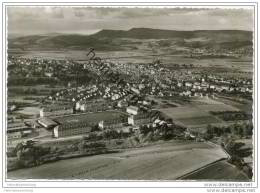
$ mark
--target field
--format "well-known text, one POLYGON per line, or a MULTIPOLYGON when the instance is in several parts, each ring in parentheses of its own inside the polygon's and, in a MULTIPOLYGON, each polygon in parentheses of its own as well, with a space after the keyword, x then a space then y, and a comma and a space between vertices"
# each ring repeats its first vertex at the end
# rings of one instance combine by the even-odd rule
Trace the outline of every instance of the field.
POLYGON ((226 158, 227 156, 220 148, 204 143, 182 141, 171 141, 166 143, 140 148, 126 150, 119 153, 98 155, 89 157, 78 158, 60 161, 43 165, 37 167, 17 170, 7 173, 8 179, 87 179, 109 179, 142 180, 173 180, 177 178, 222 158, 226 158))
POLYGON ((225 124, 225 122, 210 114, 210 111, 237 111, 238 109, 230 105, 210 99, 205 99, 205 101, 200 100, 192 101, 192 103, 188 105, 185 105, 177 107, 169 108, 164 108, 158 109, 168 117, 173 119, 176 123, 183 125, 187 127, 204 127, 209 124, 214 124, 221 125, 225 124))
POLYGON ((208 124, 219 123, 224 122, 216 118, 208 112, 200 109, 198 107, 186 106, 180 106, 182 107, 178 107, 161 109, 160 110, 163 114, 170 118, 172 118, 175 123, 191 128, 192 127, 198 127, 205 126, 208 124))
POLYGON ((210 111, 238 111, 238 109, 230 105, 224 104, 215 104, 211 105, 201 105, 197 106, 200 110, 209 112, 210 111))
POLYGON ((211 123, 219 123, 219 120, 212 116, 203 116, 199 117, 185 118, 183 118, 177 119, 181 122, 188 126, 199 125, 211 123))
POLYGON ((222 161, 215 163, 198 171, 186 176, 180 179, 185 180, 200 180, 213 179, 217 180, 226 181, 232 179, 236 179, 233 181, 247 181, 249 180, 247 176, 232 165, 228 163, 226 162, 228 161, 222 161))

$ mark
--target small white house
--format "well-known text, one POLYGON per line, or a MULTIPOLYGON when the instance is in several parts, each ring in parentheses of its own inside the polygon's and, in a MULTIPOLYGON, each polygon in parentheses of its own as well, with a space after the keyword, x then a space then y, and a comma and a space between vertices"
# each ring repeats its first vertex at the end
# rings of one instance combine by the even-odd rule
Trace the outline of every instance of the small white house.
POLYGON ((131 106, 127 107, 127 111, 126 109, 127 113, 134 115, 137 115, 138 113, 139 108, 135 106, 131 106))

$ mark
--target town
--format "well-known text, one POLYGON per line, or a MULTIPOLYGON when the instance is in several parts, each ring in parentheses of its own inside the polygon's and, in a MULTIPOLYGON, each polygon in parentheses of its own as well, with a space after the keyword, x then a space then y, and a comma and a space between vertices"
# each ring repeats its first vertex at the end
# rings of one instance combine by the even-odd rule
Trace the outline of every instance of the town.
MULTIPOLYGON (((252 103, 253 86, 252 79, 241 72, 235 74, 209 71, 193 64, 184 64, 164 65, 158 58, 150 63, 120 63, 97 57, 93 48, 87 55, 93 54, 93 57, 85 61, 29 58, 10 56, 8 60, 8 91, 9 95, 8 108, 7 148, 10 159, 19 154, 20 165, 15 161, 11 161, 8 168, 10 171, 22 167, 30 167, 63 157, 70 157, 82 155, 97 154, 114 151, 119 148, 126 148, 142 146, 148 142, 173 139, 178 140, 189 140, 201 142, 212 141, 225 146, 230 145, 230 139, 222 136, 239 136, 239 138, 249 138, 252 134, 252 110, 245 108, 252 103), (40 149, 40 155, 26 152, 25 149, 35 147, 56 147, 52 149, 40 149), (25 96, 23 101, 18 99, 18 95, 25 96), (129 139, 127 144, 121 139, 129 139), (111 141, 115 141, 116 145, 110 145, 111 141), (70 147, 70 143, 79 145, 70 147), (25 161, 21 165, 21 159, 25 161)), ((239 164, 247 167, 247 174, 253 166, 250 159, 239 164)))

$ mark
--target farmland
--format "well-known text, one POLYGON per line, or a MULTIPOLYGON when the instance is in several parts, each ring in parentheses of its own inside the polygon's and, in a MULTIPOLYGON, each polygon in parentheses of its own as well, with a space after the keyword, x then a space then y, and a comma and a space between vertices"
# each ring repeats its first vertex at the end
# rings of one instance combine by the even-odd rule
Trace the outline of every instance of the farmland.
POLYGON ((208 124, 214 124, 221 125, 226 123, 210 113, 212 110, 213 112, 218 111, 238 111, 238 109, 237 108, 227 104, 225 104, 221 102, 210 99, 206 99, 204 100, 194 100, 189 104, 171 108, 163 108, 159 109, 162 113, 168 117, 173 119, 176 123, 183 125, 187 127, 202 127, 207 125, 208 124))
POLYGON ((226 158, 227 156, 220 148, 203 143, 183 141, 171 141, 169 142, 135 149, 125 150, 119 153, 99 155, 87 157, 64 160, 53 163, 45 164, 34 168, 22 169, 10 172, 7 174, 9 179, 77 179, 115 179, 138 180, 173 180, 177 178, 222 158, 226 158))
POLYGON ((222 180, 224 181, 229 180, 233 178, 237 180, 235 181, 247 181, 248 179, 248 177, 242 172, 235 168, 236 167, 230 164, 225 161, 220 161, 193 173, 182 178, 180 179, 185 180, 202 180, 209 179, 222 180))
POLYGON ((177 119, 181 122, 186 124, 187 125, 192 125, 190 126, 195 125, 205 124, 212 123, 218 123, 219 121, 219 120, 212 116, 203 116, 199 117, 185 118, 183 118, 177 119))

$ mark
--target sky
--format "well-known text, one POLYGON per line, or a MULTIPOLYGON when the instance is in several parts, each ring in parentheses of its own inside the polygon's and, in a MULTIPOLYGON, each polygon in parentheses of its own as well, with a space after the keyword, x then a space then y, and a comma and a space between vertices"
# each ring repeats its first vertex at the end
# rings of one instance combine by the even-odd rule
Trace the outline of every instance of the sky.
POLYGON ((7 13, 8 19, 8 34, 25 35, 55 33, 92 34, 104 29, 127 30, 140 27, 160 29, 179 30, 244 30, 253 31, 253 9, 221 9, 182 8, 120 8, 74 7, 48 7, 8 7, 7 13))

